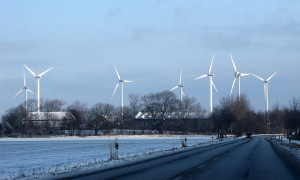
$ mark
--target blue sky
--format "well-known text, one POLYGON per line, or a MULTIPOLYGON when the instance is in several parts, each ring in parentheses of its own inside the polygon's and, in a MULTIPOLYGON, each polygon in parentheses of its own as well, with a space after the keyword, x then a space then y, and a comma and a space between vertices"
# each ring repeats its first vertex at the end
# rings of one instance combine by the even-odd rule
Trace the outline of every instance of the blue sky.
MULTIPOLYGON (((208 71, 212 55, 216 54, 212 72, 215 74, 214 81, 220 93, 214 93, 214 103, 217 104, 222 97, 229 95, 234 75, 234 70, 232 66, 229 54, 231 52, 238 68, 244 73, 254 73, 262 77, 266 78, 276 71, 280 71, 271 81, 269 85, 269 101, 270 107, 277 102, 283 105, 288 105, 290 98, 299 97, 300 87, 299 79, 300 55, 300 2, 295 0, 280 1, 273 0, 255 1, 182 1, 160 0, 147 1, 133 0, 122 1, 62 0, 25 0, 21 1, 11 0, 0 0, 0 116, 9 108, 17 105, 25 99, 23 95, 16 98, 12 98, 23 86, 23 72, 26 72, 29 88, 34 89, 34 77, 22 66, 23 62, 34 71, 39 73, 51 67, 55 67, 41 79, 41 97, 45 99, 63 99, 69 104, 76 100, 92 105, 98 102, 110 103, 117 106, 120 104, 120 90, 113 99, 111 95, 118 80, 112 64, 116 64, 122 78, 135 81, 135 83, 125 84, 124 91, 125 98, 123 103, 128 104, 127 94, 132 93, 138 93, 142 95, 168 90, 178 84, 180 69, 183 68, 183 79, 184 91, 186 95, 196 97, 208 111, 209 105, 209 79, 192 80, 208 71)), ((263 83, 252 76, 242 77, 242 93, 247 94, 255 110, 264 110, 264 102, 263 83)), ((237 95, 237 85, 233 93, 237 95)), ((174 91, 178 96, 180 91, 174 91)))

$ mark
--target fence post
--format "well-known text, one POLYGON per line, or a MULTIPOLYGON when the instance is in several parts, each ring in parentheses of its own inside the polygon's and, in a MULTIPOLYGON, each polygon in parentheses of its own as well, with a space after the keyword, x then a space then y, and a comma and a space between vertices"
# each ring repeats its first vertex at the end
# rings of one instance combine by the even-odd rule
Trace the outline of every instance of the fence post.
POLYGON ((118 147, 119 149, 118 139, 116 139, 115 142, 115 160, 118 160, 118 147))

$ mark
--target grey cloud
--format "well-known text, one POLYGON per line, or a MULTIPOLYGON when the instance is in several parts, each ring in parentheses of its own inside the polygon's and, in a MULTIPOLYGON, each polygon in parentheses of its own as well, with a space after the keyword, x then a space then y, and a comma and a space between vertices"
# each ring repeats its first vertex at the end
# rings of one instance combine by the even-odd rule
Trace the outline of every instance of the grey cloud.
POLYGON ((119 6, 118 8, 114 8, 109 10, 110 11, 106 14, 106 18, 109 19, 116 16, 120 14, 122 10, 121 9, 119 6))
POLYGON ((163 32, 158 30, 154 28, 144 27, 135 27, 131 29, 131 35, 134 40, 140 40, 156 35, 162 34, 163 32))

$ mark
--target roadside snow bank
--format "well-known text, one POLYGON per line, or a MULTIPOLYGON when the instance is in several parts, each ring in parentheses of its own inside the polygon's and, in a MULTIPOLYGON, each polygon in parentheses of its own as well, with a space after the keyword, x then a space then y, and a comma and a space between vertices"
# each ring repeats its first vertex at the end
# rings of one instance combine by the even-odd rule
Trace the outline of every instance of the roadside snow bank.
MULTIPOLYGON (((216 140, 216 136, 196 135, 181 136, 175 135, 138 135, 131 136, 125 135, 127 136, 111 136, 89 137, 66 137, 44 138, 8 138, 0 139, 0 169, 0 179, 31 179, 81 170, 100 167, 109 166, 125 161, 129 161, 141 158, 149 157, 156 154, 173 151, 181 149, 181 140, 186 137, 188 148, 196 146, 205 146, 214 143, 220 143, 220 141, 216 140), (119 161, 110 160, 110 151, 109 146, 114 143, 115 139, 118 139, 119 143, 119 161), (214 140, 212 143, 212 136, 214 140)), ((227 141, 234 139, 233 137, 228 137, 227 141)))

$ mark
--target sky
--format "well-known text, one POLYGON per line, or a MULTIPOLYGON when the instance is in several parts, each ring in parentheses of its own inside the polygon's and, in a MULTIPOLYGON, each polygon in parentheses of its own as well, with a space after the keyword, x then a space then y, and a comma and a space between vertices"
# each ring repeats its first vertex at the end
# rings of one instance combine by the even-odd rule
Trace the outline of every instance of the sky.
MULTIPOLYGON (((209 0, 205 1, 179 0, 114 0, 110 1, 92 0, 25 0, 21 1, 13 0, 0 0, 0 115, 10 108, 16 106, 24 101, 24 93, 13 99, 13 97, 23 86, 23 75, 25 71, 28 87, 34 91, 34 77, 22 66, 25 64, 38 74, 51 67, 55 67, 43 76, 40 82, 40 94, 42 99, 61 99, 70 104, 76 100, 86 103, 90 106, 98 102, 109 103, 119 107, 121 101, 120 88, 113 99, 112 94, 118 80, 114 68, 114 63, 118 69, 122 79, 131 80, 136 82, 124 84, 124 104, 129 105, 128 94, 133 93, 143 95, 169 90, 178 84, 180 71, 182 67, 182 82, 185 94, 198 100, 205 109, 209 110, 209 79, 205 78, 196 81, 192 79, 207 73, 214 53, 215 57, 212 72, 215 76, 213 80, 219 92, 213 92, 213 100, 215 105, 219 103, 221 98, 229 95, 234 77, 234 71, 229 54, 231 53, 238 69, 244 73, 253 73, 264 78, 271 76, 274 72, 279 71, 271 80, 269 84, 269 104, 270 108, 277 103, 281 105, 289 105, 289 101, 294 97, 299 97, 300 87, 299 79, 300 75, 300 1, 294 0, 270 0, 256 1, 234 0, 209 0)), ((246 76, 241 79, 241 92, 246 94, 255 110, 265 110, 263 82, 252 76, 246 76)), ((232 95, 237 95, 238 90, 236 85, 232 95)), ((173 91, 179 98, 179 89, 173 91)), ((28 98, 35 98, 30 94, 28 98)))

